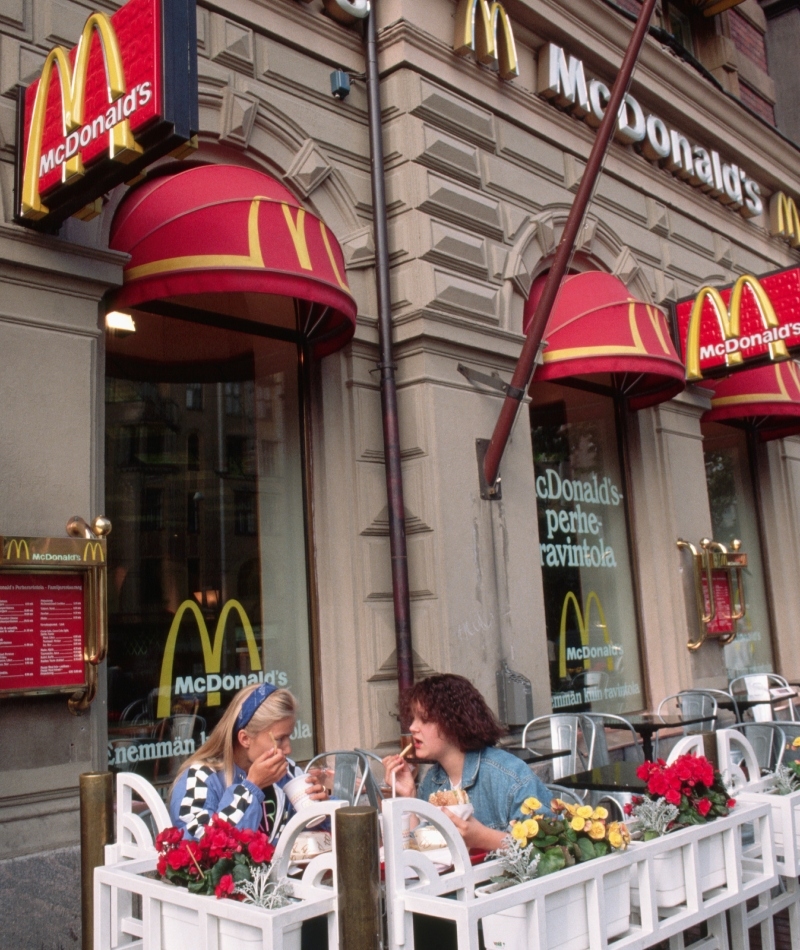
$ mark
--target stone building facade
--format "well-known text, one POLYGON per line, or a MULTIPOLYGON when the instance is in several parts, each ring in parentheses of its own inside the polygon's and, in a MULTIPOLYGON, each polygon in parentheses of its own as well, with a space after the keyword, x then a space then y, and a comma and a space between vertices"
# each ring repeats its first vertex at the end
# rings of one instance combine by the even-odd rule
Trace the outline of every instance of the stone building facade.
MULTIPOLYGON (((451 671, 470 677, 495 705, 501 662, 530 679, 535 715, 568 703, 570 673, 559 667, 559 652, 582 631, 554 631, 548 606, 547 501, 536 481, 550 470, 535 441, 590 426, 600 484, 606 476, 624 503, 592 509, 614 539, 616 572, 584 576, 581 626, 590 627, 589 586, 606 602, 605 644, 625 643, 624 666, 605 656, 598 683, 622 684, 612 703, 597 698, 596 709, 652 709, 662 697, 693 685, 725 688, 730 672, 769 667, 791 679, 800 678, 797 507, 800 502, 800 438, 759 443, 703 425, 711 393, 699 385, 658 406, 632 412, 600 387, 585 404, 553 382, 530 396, 551 422, 524 407, 502 464, 502 500, 480 498, 475 440, 490 437, 500 405, 499 393, 468 381, 459 365, 508 379, 520 352, 527 295, 550 264, 594 137, 592 125, 544 96, 539 63, 552 44, 582 63, 585 76, 611 86, 632 26, 624 8, 597 0, 507 0, 520 68, 514 80, 454 51, 455 0, 381 0, 377 4, 394 325, 416 673, 451 671), (714 642, 691 654, 685 644, 698 635, 691 573, 675 542, 720 534, 707 481, 716 459, 730 476, 729 516, 748 529, 743 541, 752 559, 754 624, 741 632, 748 648, 731 655, 714 642)), ((308 487, 288 525, 307 564, 307 586, 294 591, 308 615, 290 634, 299 641, 295 683, 308 731, 297 734, 299 752, 356 746, 389 750, 398 739, 396 666, 377 354, 375 272, 363 52, 359 28, 332 22, 320 0, 231 0, 223 9, 198 0, 199 148, 191 160, 257 169, 277 180, 326 224, 341 245, 359 318, 352 343, 300 370, 304 423, 296 411, 296 461, 308 487), (342 102, 330 95, 329 75, 335 67, 352 74, 352 91, 342 102)), ((14 223, 15 88, 36 78, 49 48, 75 45, 89 11, 117 9, 113 3, 0 0, 0 336, 3 364, 0 421, 0 534, 61 535, 68 516, 106 514, 117 524, 120 549, 136 516, 158 531, 173 527, 172 516, 121 496, 111 423, 130 397, 109 396, 104 295, 122 285, 127 256, 109 244, 125 185, 106 195, 103 213, 92 222, 68 221, 57 235, 40 235, 14 223)), ((646 40, 630 91, 644 112, 745 173, 760 187, 761 208, 749 219, 622 142, 613 142, 572 263, 573 271, 597 270, 617 276, 637 299, 667 309, 705 284, 721 285, 797 264, 797 251, 769 229, 771 194, 798 195, 799 149, 769 123, 785 115, 763 52, 766 19, 753 0, 710 21, 688 20, 697 42, 689 59, 655 35, 646 40)), ((30 893, 49 867, 76 866, 79 773, 118 764, 116 748, 130 747, 118 680, 109 680, 86 716, 71 717, 62 696, 0 699, 0 871, 9 900, 2 927, 22 947, 76 947, 76 879, 69 873, 71 893, 30 893), (28 917, 46 906, 52 915, 40 933, 28 917)), ((257 527, 248 527, 245 489, 226 484, 239 518, 230 535, 259 538, 255 557, 266 563, 264 485, 259 481, 257 527)), ((164 640, 149 640, 144 666, 160 667, 172 601, 158 565, 156 592, 130 594, 158 599, 164 640)), ((207 571, 201 540, 147 557, 180 560, 194 594, 192 570, 207 571)), ((110 574, 111 652, 127 572, 151 570, 122 560, 110 574)), ((219 405, 233 406, 239 391, 218 380, 219 405)), ((169 478, 192 461, 180 460, 145 476, 169 478)), ((193 397, 180 395, 180 420, 189 418, 193 397)), ((236 597, 247 599, 247 573, 241 568, 236 597)), ((194 533, 188 511, 174 535, 194 533)), ((574 480, 580 445, 567 450, 574 480)), ((161 386, 155 406, 176 399, 161 386)), ((186 511, 181 481, 174 510, 186 511)), ((190 490, 209 498, 212 481, 190 490)), ((127 660, 118 652, 113 665, 124 674, 127 660)), ((228 474, 236 441, 226 441, 228 474)))

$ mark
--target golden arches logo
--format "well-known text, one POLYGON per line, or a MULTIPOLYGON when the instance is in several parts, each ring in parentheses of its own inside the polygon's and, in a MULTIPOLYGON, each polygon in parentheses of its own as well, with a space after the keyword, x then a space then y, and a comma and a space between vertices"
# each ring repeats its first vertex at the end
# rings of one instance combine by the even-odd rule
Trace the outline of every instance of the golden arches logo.
POLYGON ((7 559, 30 560, 30 550, 27 541, 23 539, 15 539, 11 538, 7 543, 4 557, 7 559), (23 549, 24 551, 24 559, 23 556, 23 549), (12 548, 14 552, 12 555, 12 548))
MULTIPOLYGON (((171 701, 174 655, 182 620, 187 612, 192 614, 195 618, 202 646, 206 674, 220 674, 223 644, 228 617, 232 611, 236 611, 242 621, 250 657, 251 670, 256 671, 262 669, 256 641, 252 626, 245 610, 240 602, 234 599, 228 600, 224 605, 217 622, 213 642, 211 641, 205 619, 197 603, 190 599, 181 603, 176 612, 168 633, 161 670, 157 718, 167 718, 171 713, 171 701)), ((215 706, 220 704, 220 692, 207 692, 207 706, 215 706)))
POLYGON ((770 232, 774 235, 782 237, 793 247, 800 247, 800 217, 795 201, 782 192, 776 192, 770 200, 770 232))
MULTIPOLYGON (((777 330, 780 324, 771 301, 759 280, 753 275, 745 274, 738 278, 732 289, 729 306, 726 305, 718 289, 710 286, 702 287, 693 303, 689 321, 686 343, 686 376, 689 381, 703 378, 700 363, 702 313, 706 298, 711 302, 725 342, 739 338, 741 331, 741 307, 745 287, 750 288, 766 330, 777 330)), ((785 342, 777 340, 769 343, 770 356, 773 360, 788 359, 789 355, 785 342)), ((726 346, 725 359, 727 366, 735 366, 743 363, 743 354, 737 350, 728 351, 726 346)))
MULTIPOLYGON (((613 647, 610 637, 603 607, 599 597, 595 591, 589 591, 582 611, 578 598, 574 592, 569 591, 566 595, 563 603, 560 622, 559 639, 559 676, 562 680, 567 676, 566 665, 567 655, 566 638, 567 632, 566 628, 569 606, 573 606, 578 626, 582 648, 589 648, 590 630, 589 624, 591 613, 592 604, 596 605, 600 626, 603 631, 604 641, 609 647, 613 647)), ((610 673, 614 671, 613 658, 610 654, 607 658, 607 667, 610 673)), ((584 668, 589 668, 590 658, 586 656, 581 658, 584 664, 584 668)))
POLYGON ((97 560, 104 562, 105 558, 102 543, 88 541, 84 548, 82 560, 87 562, 90 558, 93 562, 97 560))
MULTIPOLYGON (((94 33, 98 36, 103 53, 109 105, 126 94, 126 82, 118 39, 108 16, 103 13, 92 13, 86 20, 77 48, 74 70, 70 62, 69 52, 60 46, 52 49, 45 60, 35 97, 25 158, 20 210, 22 217, 35 220, 48 215, 48 209, 41 201, 39 186, 42 145, 50 87, 54 70, 58 72, 62 102, 62 125, 65 138, 83 126, 89 57, 94 33)), ((143 151, 134 140, 128 117, 109 128, 109 154, 112 159, 127 162, 143 151)), ((62 167, 62 183, 85 174, 79 144, 71 155, 66 147, 62 167)))
POLYGON ((459 0, 459 5, 456 12, 454 50, 457 54, 463 56, 474 49, 479 63, 497 67, 500 77, 505 80, 512 79, 519 75, 518 61, 513 33, 509 18, 503 6, 496 0, 490 4, 487 0, 459 0))

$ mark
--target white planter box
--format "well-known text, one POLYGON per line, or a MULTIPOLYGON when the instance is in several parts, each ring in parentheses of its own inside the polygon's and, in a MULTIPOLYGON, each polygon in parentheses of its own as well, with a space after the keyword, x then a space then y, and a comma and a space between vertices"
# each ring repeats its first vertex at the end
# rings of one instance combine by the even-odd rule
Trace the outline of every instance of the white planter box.
POLYGON ((793 792, 788 795, 778 795, 773 792, 774 782, 771 776, 742 788, 737 795, 737 801, 755 803, 766 803, 770 804, 773 833, 773 840, 778 868, 782 875, 793 878, 800 876, 800 791, 793 792), (787 848, 787 842, 791 842, 792 846, 787 848))
MULTIPOLYGON (((548 895, 544 898, 548 937, 547 950, 588 950, 590 945, 588 912, 585 887, 578 885, 573 888, 548 895)), ((483 933, 486 950, 528 950, 526 908, 522 905, 483 918, 483 933)), ((629 868, 621 868, 605 877, 603 902, 606 913, 606 936, 608 941, 619 936, 629 929, 631 900, 629 868)))
MULTIPOLYGON (((194 950, 200 943, 200 933, 199 916, 196 910, 173 904, 162 903, 161 925, 162 941, 162 950, 194 950)), ((224 919, 219 920, 218 942, 219 950, 237 950, 237 948, 261 948, 263 944, 263 935, 261 929, 234 920, 224 919)), ((300 950, 301 940, 301 927, 299 923, 295 930, 284 932, 283 941, 284 950, 300 950)), ((217 900, 213 897, 206 897, 207 900, 217 900)))
MULTIPOLYGON (((668 909, 685 903, 687 899, 683 851, 679 843, 679 837, 691 829, 682 829, 667 836, 676 842, 676 848, 654 857, 654 874, 658 908, 668 909)), ((699 840, 698 847, 700 890, 702 894, 725 885, 727 878, 722 833, 699 840)), ((635 906, 639 905, 638 886, 635 870, 632 886, 632 899, 635 906)), ((633 842, 631 847, 635 849, 643 845, 639 842, 633 842)))

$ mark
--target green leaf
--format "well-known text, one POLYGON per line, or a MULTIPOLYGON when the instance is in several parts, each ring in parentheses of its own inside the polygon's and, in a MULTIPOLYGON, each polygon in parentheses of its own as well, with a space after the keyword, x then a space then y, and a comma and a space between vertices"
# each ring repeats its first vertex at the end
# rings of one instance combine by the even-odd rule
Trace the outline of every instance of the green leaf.
POLYGON ((566 865, 566 861, 562 849, 558 848, 553 848, 546 852, 540 861, 538 868, 538 875, 543 876, 563 869, 566 865))
POLYGON ((594 845, 592 841, 586 837, 578 838, 577 844, 576 857, 579 861, 585 861, 590 860, 596 857, 594 845))
POLYGON ((594 847, 596 857, 604 856, 610 853, 611 848, 607 841, 602 840, 594 842, 594 847))
POLYGON ((240 864, 236 863, 231 872, 234 882, 239 883, 243 881, 251 881, 252 879, 251 868, 245 864, 240 864))
POLYGON ((649 841, 659 837, 658 832, 651 830, 646 830, 643 835, 643 841, 649 841))

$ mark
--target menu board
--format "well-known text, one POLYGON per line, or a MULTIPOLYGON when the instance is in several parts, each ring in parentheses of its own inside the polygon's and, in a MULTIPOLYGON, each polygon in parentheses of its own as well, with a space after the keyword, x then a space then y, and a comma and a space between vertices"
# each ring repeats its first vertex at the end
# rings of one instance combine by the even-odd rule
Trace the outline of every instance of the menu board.
POLYGON ((0 572, 0 691, 36 690, 77 686, 85 684, 84 649, 85 630, 84 613, 84 583, 82 575, 66 573, 22 574, 0 572))

